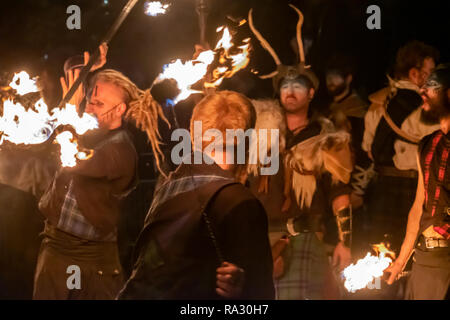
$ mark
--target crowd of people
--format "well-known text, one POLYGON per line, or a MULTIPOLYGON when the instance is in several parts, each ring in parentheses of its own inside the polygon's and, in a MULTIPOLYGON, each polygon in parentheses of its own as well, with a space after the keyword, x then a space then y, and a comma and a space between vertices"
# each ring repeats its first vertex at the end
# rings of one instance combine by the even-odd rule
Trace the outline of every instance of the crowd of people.
MULTIPOLYGON (((329 60, 324 79, 332 103, 317 110, 311 106, 319 87, 319 78, 306 63, 300 40, 297 65, 284 66, 259 32, 257 37, 277 62, 277 70, 272 76, 274 99, 251 100, 242 92, 219 90, 202 98, 193 108, 190 124, 200 120, 203 133, 214 128, 225 134, 226 130, 279 129, 279 150, 271 150, 273 159, 280 162, 276 175, 266 176, 248 168, 245 163, 232 164, 224 160, 235 158, 240 141, 226 139, 219 142, 226 151, 220 154, 205 143, 193 146, 192 159, 175 168, 167 164, 160 147, 159 124, 167 120, 160 104, 148 90, 141 90, 120 71, 100 68, 106 63, 107 47, 100 46, 101 59, 93 68, 89 83, 79 89, 72 101, 78 108, 96 116, 100 128, 81 137, 79 144, 94 151, 91 159, 79 160, 74 168, 43 169, 37 165, 28 169, 45 188, 35 191, 29 182, 17 187, 17 177, 2 173, 2 198, 7 191, 13 193, 0 201, 13 203, 18 196, 21 206, 1 206, 22 212, 27 226, 11 222, 19 216, 2 215, 0 238, 0 298, 66 299, 330 299, 355 298, 343 290, 341 272, 354 261, 365 256, 373 244, 382 242, 398 256, 386 271, 387 299, 447 299, 450 280, 449 238, 450 194, 449 152, 450 142, 450 66, 438 66, 439 55, 436 49, 421 42, 411 41, 398 50, 394 73, 388 77, 389 85, 369 96, 370 104, 352 88, 354 73, 352 61, 344 55, 336 55, 329 60), (138 184, 138 154, 127 129, 132 124, 147 133, 160 176, 146 217, 127 263, 133 267, 129 276, 119 256, 121 203, 138 184), (69 286, 68 266, 78 266, 80 273, 80 286, 69 286), (11 230, 29 235, 21 241, 10 236, 11 230), (412 269, 408 277, 398 278, 409 265, 413 253, 412 269), (22 258, 22 248, 36 249, 22 258), (14 190, 31 198, 23 202, 14 190), (39 230, 41 245, 38 253, 36 244, 39 230), (46 178, 41 179, 34 172, 44 172, 46 178), (18 269, 10 268, 15 262, 23 266, 18 269), (208 159, 199 165, 195 159, 208 159)), ((65 65, 66 78, 60 80, 65 93, 73 83, 83 63, 65 65)), ((245 144, 245 159, 249 158, 250 144, 245 144)), ((1 162, 3 172, 9 171, 6 160, 1 162)))

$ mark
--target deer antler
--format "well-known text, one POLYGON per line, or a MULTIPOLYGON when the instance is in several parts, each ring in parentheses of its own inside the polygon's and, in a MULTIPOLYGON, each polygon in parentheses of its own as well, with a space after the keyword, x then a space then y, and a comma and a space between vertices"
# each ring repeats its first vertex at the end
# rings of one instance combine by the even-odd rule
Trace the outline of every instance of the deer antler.
POLYGON ((288 5, 295 10, 298 13, 299 17, 299 18, 296 29, 296 34, 299 51, 300 63, 305 63, 305 58, 303 44, 301 34, 301 28, 303 24, 304 18, 302 13, 298 8, 291 4, 288 5))
POLYGON ((273 71, 272 73, 265 75, 259 76, 260 79, 267 79, 275 77, 278 74, 278 70, 273 71))
MULTIPOLYGON (((255 27, 253 23, 252 10, 251 8, 248 15, 249 25, 252 31, 260 42, 263 48, 267 50, 273 58, 277 66, 277 67, 282 64, 279 58, 274 50, 255 27)), ((278 72, 279 71, 275 71, 267 75, 260 76, 261 79, 265 79, 274 77, 278 72)))

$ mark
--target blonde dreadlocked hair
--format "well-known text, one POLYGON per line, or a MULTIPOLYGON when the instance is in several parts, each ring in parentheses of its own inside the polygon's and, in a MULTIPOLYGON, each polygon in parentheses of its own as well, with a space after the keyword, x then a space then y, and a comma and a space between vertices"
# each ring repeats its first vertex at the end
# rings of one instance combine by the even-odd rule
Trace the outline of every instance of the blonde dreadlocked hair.
POLYGON ((144 90, 139 89, 130 79, 120 72, 112 69, 105 69, 96 73, 90 81, 91 87, 98 81, 110 83, 115 85, 122 89, 124 96, 124 100, 127 106, 127 110, 125 114, 125 120, 133 120, 137 128, 146 133, 154 153, 158 170, 165 176, 165 174, 160 167, 160 156, 163 160, 164 156, 160 148, 161 141, 160 143, 161 136, 158 129, 158 119, 159 117, 170 126, 168 121, 164 114, 160 105, 152 96, 150 92, 150 89, 144 90))

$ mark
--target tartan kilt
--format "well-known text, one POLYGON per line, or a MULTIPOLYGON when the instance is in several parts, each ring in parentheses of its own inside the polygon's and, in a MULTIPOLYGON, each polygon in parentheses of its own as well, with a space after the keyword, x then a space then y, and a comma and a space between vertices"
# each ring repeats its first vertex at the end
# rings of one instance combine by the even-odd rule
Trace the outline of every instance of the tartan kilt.
POLYGON ((275 291, 277 300, 314 300, 323 299, 323 294, 328 263, 325 246, 317 237, 314 233, 301 233, 298 235, 290 238, 289 246, 285 249, 283 256, 285 263, 285 272, 281 278, 274 280, 275 291))

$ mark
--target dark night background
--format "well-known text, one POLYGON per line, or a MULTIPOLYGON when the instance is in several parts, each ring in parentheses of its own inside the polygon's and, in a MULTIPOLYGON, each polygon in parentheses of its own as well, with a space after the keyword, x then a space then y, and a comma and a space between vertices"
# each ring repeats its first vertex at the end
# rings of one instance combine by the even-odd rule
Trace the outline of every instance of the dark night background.
MULTIPOLYGON (((409 1, 399 0, 210 0, 210 13, 208 23, 208 40, 211 45, 215 45, 217 39, 215 31, 217 27, 230 22, 227 15, 237 18, 246 18, 249 9, 253 7, 255 25, 276 51, 284 64, 296 63, 296 56, 289 43, 294 36, 298 16, 287 4, 292 3, 302 10, 305 18, 303 29, 303 40, 312 44, 306 52, 306 60, 320 77, 322 85, 315 103, 320 104, 325 95, 323 73, 326 63, 335 52, 342 52, 352 56, 357 71, 354 80, 354 86, 363 98, 387 84, 385 75, 392 66, 397 49, 408 41, 416 39, 437 47, 441 54, 441 62, 450 62, 448 41, 449 21, 448 0, 409 1), (366 26, 367 6, 377 4, 381 9, 381 30, 369 30, 366 26)), ((128 0, 15 0, 1 2, 0 13, 0 73, 26 70, 33 76, 41 74, 45 70, 53 81, 55 100, 61 95, 58 79, 63 73, 63 64, 66 58, 87 51, 93 51, 128 0), (66 21, 69 16, 66 12, 67 6, 77 4, 81 9, 81 30, 67 30, 66 21)), ((145 1, 140 0, 110 44, 106 67, 120 70, 129 77, 142 89, 148 88, 163 66, 175 58, 190 59, 194 51, 194 44, 199 41, 198 19, 195 9, 196 0, 172 0, 170 10, 166 15, 155 17, 145 16, 143 8, 145 1)), ((153 157, 141 135, 141 146, 137 148, 140 155, 140 175, 141 183, 135 192, 128 198, 126 219, 123 223, 123 246, 131 246, 148 208, 155 179, 153 157)), ((260 80, 248 71, 254 68, 264 74, 274 70, 275 65, 271 57, 259 44, 246 24, 237 30, 239 38, 252 37, 252 50, 250 64, 240 75, 246 86, 247 94, 252 98, 272 95, 271 80, 260 80)), ((193 106, 189 103, 180 103, 175 110, 180 113, 193 106)), ((233 89, 233 81, 239 80, 239 76, 227 83, 233 89)), ((125 247, 123 255, 129 254, 125 247)))
MULTIPOLYGON (((449 50, 447 45, 449 26, 448 12, 445 0, 416 1, 394 0, 374 1, 354 0, 210 0, 210 13, 208 22, 209 42, 214 45, 216 40, 215 28, 230 21, 225 16, 246 17, 249 9, 253 6, 255 24, 272 45, 284 63, 295 63, 295 56, 288 41, 295 36, 296 14, 287 4, 292 3, 302 10, 305 16, 304 31, 304 40, 312 40, 312 47, 307 53, 307 60, 320 75, 328 58, 336 51, 351 53, 357 66, 356 85, 365 96, 385 84, 384 74, 391 65, 398 47, 410 39, 417 39, 437 47, 441 53, 442 61, 449 61, 449 50), (366 26, 366 7, 375 3, 381 7, 381 30, 368 30, 366 26)), ((62 74, 62 66, 65 59, 70 56, 95 49, 127 0, 15 0, 2 3, 0 14, 0 70, 13 72, 24 69, 36 76, 45 68, 56 78, 62 74), (81 30, 68 30, 66 26, 66 7, 76 3, 81 9, 81 30)), ((111 43, 106 67, 115 68, 125 73, 142 88, 148 87, 164 64, 175 58, 188 58, 192 56, 194 44, 198 41, 198 24, 194 0, 174 0, 168 14, 157 17, 150 17, 143 14, 144 1, 140 0, 111 43)), ((265 72, 273 72, 274 64, 270 56, 262 49, 257 41, 253 41, 253 51, 249 70, 253 68, 265 72)), ((247 24, 237 30, 242 37, 252 36, 247 24)), ((270 79, 260 84, 270 90, 270 79)))

